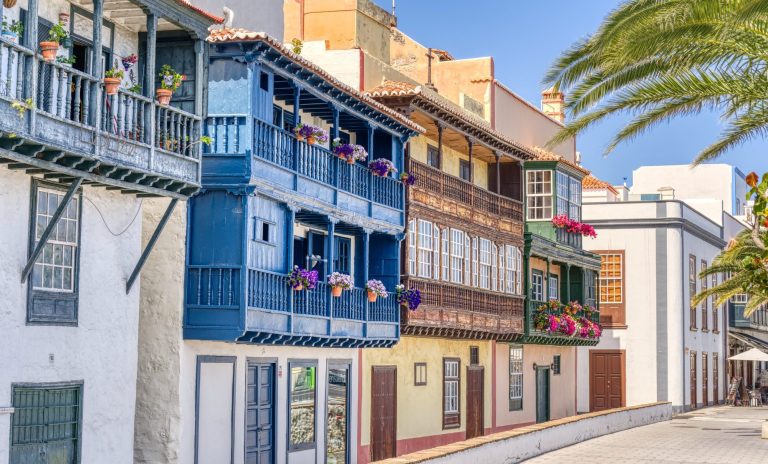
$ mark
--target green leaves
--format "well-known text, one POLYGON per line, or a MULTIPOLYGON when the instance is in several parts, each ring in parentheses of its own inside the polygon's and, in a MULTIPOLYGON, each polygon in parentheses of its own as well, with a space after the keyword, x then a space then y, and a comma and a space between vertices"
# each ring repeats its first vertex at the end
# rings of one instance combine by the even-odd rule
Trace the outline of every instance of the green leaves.
POLYGON ((760 0, 630 0, 611 12, 593 35, 577 42, 556 60, 546 75, 544 82, 567 93, 566 107, 573 118, 549 144, 557 144, 616 113, 629 113, 633 118, 608 144, 606 152, 662 122, 708 109, 718 111, 727 125, 719 138, 696 157, 694 164, 718 157, 728 150, 753 138, 764 136, 768 127, 768 2, 760 0))

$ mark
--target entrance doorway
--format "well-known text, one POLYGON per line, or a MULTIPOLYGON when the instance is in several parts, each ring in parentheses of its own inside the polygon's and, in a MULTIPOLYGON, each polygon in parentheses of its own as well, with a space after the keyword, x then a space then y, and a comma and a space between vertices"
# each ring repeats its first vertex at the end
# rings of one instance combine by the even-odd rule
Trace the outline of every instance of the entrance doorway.
POLYGON ((326 464, 346 464, 349 460, 349 454, 348 439, 349 435, 350 393, 350 364, 345 364, 329 365, 327 392, 327 405, 326 409, 327 419, 326 452, 326 464))
POLYGON ((371 460, 375 461, 396 457, 396 405, 397 401, 396 382, 396 366, 372 366, 372 374, 371 429, 371 460))
POLYGON ((248 362, 246 400, 246 422, 245 445, 246 462, 255 462, 269 464, 275 462, 274 443, 274 425, 275 421, 274 414, 274 380, 275 364, 271 362, 264 363, 258 362, 248 362))
POLYGON ((484 368, 481 366, 467 366, 467 410, 466 439, 484 435, 484 368))
POLYGON ((697 377, 698 379, 697 370, 697 353, 694 351, 690 351, 690 377, 689 381, 690 385, 690 409, 697 409, 697 394, 698 386, 697 377))
POLYGON ((537 423, 549 421, 550 417, 550 367, 536 367, 536 419, 537 423))
POLYGON ((625 406, 625 384, 626 380, 625 369, 625 354, 623 350, 590 350, 590 411, 592 412, 621 407, 625 406))

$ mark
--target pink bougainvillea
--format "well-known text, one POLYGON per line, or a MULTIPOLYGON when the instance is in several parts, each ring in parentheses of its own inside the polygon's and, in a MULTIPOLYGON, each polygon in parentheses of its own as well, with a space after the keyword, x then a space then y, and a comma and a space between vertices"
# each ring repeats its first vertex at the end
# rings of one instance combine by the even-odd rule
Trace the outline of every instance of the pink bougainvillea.
POLYGON ((564 214, 560 214, 552 217, 552 224, 557 228, 565 229, 567 233, 579 234, 593 238, 597 238, 597 234, 593 226, 574 220, 564 214))

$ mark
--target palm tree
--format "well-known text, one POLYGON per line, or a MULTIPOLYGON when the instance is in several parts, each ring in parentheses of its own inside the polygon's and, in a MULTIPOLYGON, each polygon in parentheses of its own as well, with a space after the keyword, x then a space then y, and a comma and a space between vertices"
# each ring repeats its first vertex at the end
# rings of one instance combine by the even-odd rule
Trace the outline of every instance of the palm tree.
POLYGON ((718 157, 731 148, 768 131, 768 0, 629 0, 610 13, 594 34, 576 43, 555 61, 545 78, 545 82, 566 93, 566 107, 573 118, 551 143, 556 144, 573 136, 597 122, 617 113, 630 113, 632 120, 617 133, 607 146, 606 153, 612 151, 619 143, 629 140, 656 125, 681 115, 698 113, 706 109, 718 111, 727 125, 717 140, 698 155, 693 164, 718 157))

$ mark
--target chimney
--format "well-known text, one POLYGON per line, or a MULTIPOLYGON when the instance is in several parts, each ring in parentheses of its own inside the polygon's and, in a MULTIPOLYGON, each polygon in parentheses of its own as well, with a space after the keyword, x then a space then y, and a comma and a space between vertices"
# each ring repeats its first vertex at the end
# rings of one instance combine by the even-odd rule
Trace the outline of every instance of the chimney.
POLYGON ((659 195, 661 200, 674 200, 675 198, 675 190, 674 188, 669 186, 665 186, 658 189, 659 195))
POLYGON ((564 105, 564 95, 562 92, 556 91, 552 88, 542 91, 541 109, 546 115, 563 124, 565 120, 564 105))

